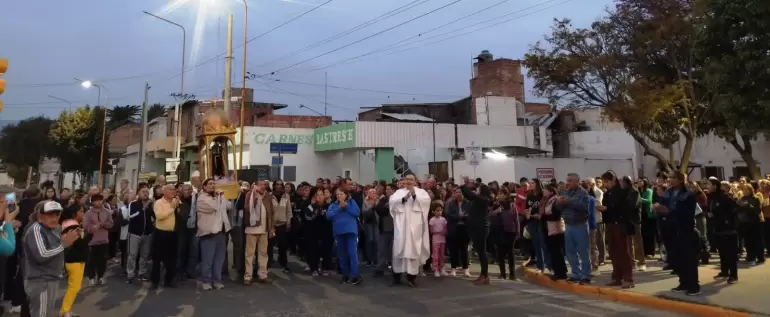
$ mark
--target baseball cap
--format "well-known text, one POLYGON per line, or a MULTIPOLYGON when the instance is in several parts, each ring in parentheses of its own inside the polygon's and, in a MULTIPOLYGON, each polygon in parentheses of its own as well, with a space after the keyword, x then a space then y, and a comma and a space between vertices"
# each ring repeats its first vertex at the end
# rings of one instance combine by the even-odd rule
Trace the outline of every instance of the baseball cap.
POLYGON ((63 209, 60 203, 53 201, 49 201, 45 203, 43 207, 42 212, 46 214, 51 213, 58 213, 62 212, 63 209))

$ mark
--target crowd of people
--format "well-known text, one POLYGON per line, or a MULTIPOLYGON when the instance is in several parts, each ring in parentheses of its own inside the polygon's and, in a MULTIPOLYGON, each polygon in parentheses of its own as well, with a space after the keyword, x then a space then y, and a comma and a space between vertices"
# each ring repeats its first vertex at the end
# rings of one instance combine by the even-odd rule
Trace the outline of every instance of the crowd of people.
POLYGON ((275 267, 290 274, 289 255, 296 257, 310 276, 338 275, 341 283, 358 285, 364 282, 359 266, 372 267, 374 279, 390 274, 393 286, 417 287, 418 275, 471 277, 470 262, 473 253, 481 267, 473 285, 490 284, 488 264, 497 262, 500 279, 516 279, 516 254, 528 258, 522 264, 550 274, 553 279, 586 284, 599 274, 599 268, 609 257, 612 268, 610 287, 634 288, 634 270, 646 271, 646 261, 660 253, 666 269, 679 276, 680 285, 672 290, 699 295, 698 264, 707 262, 711 253, 719 253, 721 273, 714 277, 732 283, 738 282, 737 262, 745 250, 745 260, 757 265, 764 263, 770 230, 769 181, 749 182, 744 178, 731 182, 711 178, 701 183, 689 182, 683 173, 661 174, 654 180, 619 177, 610 170, 599 177, 582 179, 578 174, 569 173, 565 182, 521 179, 518 183, 483 182, 465 177, 457 184, 451 178, 441 183, 431 176, 420 183, 412 173, 391 182, 380 181, 364 185, 340 177, 336 182, 320 178, 313 184, 262 180, 242 183, 238 199, 228 200, 211 179, 201 180, 195 173, 189 183, 167 184, 162 177, 131 190, 123 179, 114 192, 94 186, 85 191, 56 190, 49 183, 27 189, 17 203, 12 195, 0 195, 0 218, 5 220, 0 235, 0 256, 5 299, 12 301, 11 312, 29 316, 79 316, 71 310, 85 278, 90 286, 104 285, 109 265, 130 284, 149 281, 151 289, 176 287, 178 282, 195 278, 201 290, 221 290, 232 266, 241 284, 270 283, 268 268, 275 267), (67 289, 57 308, 59 281, 66 275, 67 289))

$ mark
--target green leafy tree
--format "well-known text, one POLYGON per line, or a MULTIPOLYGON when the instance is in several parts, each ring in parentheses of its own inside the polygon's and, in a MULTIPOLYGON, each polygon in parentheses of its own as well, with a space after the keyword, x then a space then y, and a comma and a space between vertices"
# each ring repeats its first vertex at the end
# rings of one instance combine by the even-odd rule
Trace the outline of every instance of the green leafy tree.
MULTIPOLYGON (((72 112, 63 112, 52 128, 51 135, 55 157, 59 159, 62 172, 78 172, 84 179, 89 179, 92 172, 99 169, 102 145, 101 143, 104 124, 104 115, 103 108, 82 107, 72 112)), ((106 152, 109 147, 105 139, 103 163, 107 166, 106 161, 108 157, 106 152)))
POLYGON ((148 122, 154 119, 165 115, 167 108, 165 105, 159 104, 157 103, 150 106, 147 111, 147 118, 148 122))
MULTIPOLYGON (((16 124, 5 126, 0 132, 0 148, 5 150, 0 151, 0 160, 7 164, 17 167, 16 170, 23 170, 25 174, 30 169, 36 170, 44 158, 50 154, 51 143, 49 136, 54 121, 44 117, 40 116, 22 120, 16 124)), ((27 174, 22 178, 27 181, 27 174)), ((18 175, 14 179, 19 180, 18 175)))
POLYGON ((622 123, 627 132, 641 145, 645 154, 656 158, 664 171, 676 170, 676 159, 653 148, 650 144, 655 143, 669 149, 682 137, 685 142, 679 169, 686 172, 694 142, 705 107, 701 105, 696 86, 696 70, 686 67, 694 65, 691 43, 694 37, 694 26, 686 26, 693 16, 691 2, 676 0, 619 0, 615 9, 586 28, 574 28, 568 20, 556 20, 551 33, 545 37, 546 45, 536 43, 525 56, 524 63, 535 82, 534 91, 538 96, 549 98, 552 104, 570 107, 600 107, 607 119, 622 123))
POLYGON ((114 129, 124 125, 137 122, 139 117, 141 113, 141 107, 134 105, 128 105, 124 106, 116 106, 108 110, 108 129, 114 129))
POLYGON ((713 98, 708 116, 709 124, 700 130, 704 133, 710 132, 723 138, 734 147, 748 167, 752 178, 757 180, 761 177, 759 169, 753 155, 752 141, 762 134, 767 135, 770 129, 770 61, 770 6, 766 1, 754 0, 739 1, 717 0, 704 0, 703 5, 703 27, 698 30, 697 53, 701 59, 705 61, 705 83, 713 98))

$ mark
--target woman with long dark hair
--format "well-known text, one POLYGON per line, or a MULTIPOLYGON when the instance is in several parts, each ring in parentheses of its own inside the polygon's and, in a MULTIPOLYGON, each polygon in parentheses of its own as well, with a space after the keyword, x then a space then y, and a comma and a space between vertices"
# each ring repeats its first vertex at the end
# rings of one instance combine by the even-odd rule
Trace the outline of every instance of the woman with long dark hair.
POLYGON ((488 269, 487 241, 489 233, 489 221, 488 214, 490 205, 492 201, 492 195, 488 186, 484 184, 478 184, 474 191, 469 187, 473 184, 471 180, 466 177, 465 184, 461 188, 464 197, 471 201, 472 203, 466 222, 470 238, 472 242, 474 251, 477 253, 481 268, 480 276, 473 282, 476 285, 485 285, 489 284, 488 269))
POLYGON ((498 194, 497 199, 492 208, 492 214, 490 218, 490 234, 495 244, 497 253, 497 261, 499 266, 501 279, 515 279, 515 269, 514 246, 517 239, 520 228, 519 216, 513 208, 513 204, 510 198, 510 194, 507 188, 501 188, 498 194), (508 266, 508 274, 506 274, 506 261, 508 266))
POLYGON ((546 228, 546 232, 545 243, 551 255, 551 265, 553 269, 552 280, 563 280, 567 279, 567 269, 564 257, 565 241, 564 234, 566 230, 565 224, 561 216, 561 210, 555 204, 557 197, 558 188, 552 184, 547 184, 543 192, 543 197, 539 204, 540 210, 540 219, 545 222, 546 228))
POLYGON ((533 178, 533 187, 526 196, 526 209, 523 216, 527 219, 526 225, 526 229, 530 236, 531 247, 530 251, 530 263, 534 263, 539 271, 543 271, 547 268, 551 268, 550 254, 545 243, 545 227, 544 222, 541 218, 542 210, 540 207, 540 203, 543 198, 543 186, 540 180, 533 178))
POLYGON ((657 234, 657 213, 652 210, 653 198, 653 191, 647 179, 642 177, 637 183, 638 189, 640 193, 642 205, 642 214, 641 212, 642 222, 641 229, 642 233, 643 247, 645 256, 651 257, 655 255, 655 250, 657 234))
POLYGON ((52 187, 49 187, 45 188, 44 198, 42 199, 49 201, 58 201, 58 199, 56 195, 56 190, 52 187))

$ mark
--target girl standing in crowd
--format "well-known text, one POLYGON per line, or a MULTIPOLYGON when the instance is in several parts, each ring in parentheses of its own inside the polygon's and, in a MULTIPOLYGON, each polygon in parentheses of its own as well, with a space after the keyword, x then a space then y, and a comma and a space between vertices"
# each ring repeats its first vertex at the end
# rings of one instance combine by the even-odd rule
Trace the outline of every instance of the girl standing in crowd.
POLYGON ((645 256, 650 257, 654 256, 656 243, 657 229, 657 213, 652 210, 653 198, 653 192, 647 179, 643 178, 637 182, 640 194, 642 206, 642 223, 641 227, 642 233, 643 247, 645 256))
POLYGON ((72 231, 76 231, 79 238, 69 247, 64 251, 65 269, 67 273, 67 289, 62 300, 60 315, 63 317, 71 317, 80 316, 71 311, 73 305, 78 294, 81 289, 85 268, 89 255, 89 241, 83 233, 83 228, 82 223, 84 219, 84 206, 74 205, 66 208, 61 214, 62 226, 62 234, 72 231))
POLYGON ((513 204, 510 200, 510 194, 507 188, 501 188, 498 194, 497 199, 492 208, 491 223, 490 230, 492 238, 496 246, 497 256, 501 279, 505 279, 509 278, 515 280, 514 246, 517 239, 520 226, 519 215, 514 209, 513 204), (508 274, 506 274, 506 260, 508 265, 508 274))
POLYGON ((118 243, 120 239, 121 221, 121 214, 119 209, 119 205, 118 196, 111 194, 107 196, 106 204, 102 204, 109 210, 113 223, 113 227, 109 229, 109 264, 119 263, 119 259, 117 259, 118 243))
POLYGON ((357 219, 360 215, 360 210, 356 202, 349 196, 347 192, 341 189, 336 189, 336 196, 337 200, 331 204, 326 215, 328 219, 332 222, 334 235, 336 243, 340 269, 342 276, 341 282, 345 283, 349 282, 355 285, 361 284, 362 280, 358 270, 358 265, 357 244, 358 234, 357 219))
POLYGON ((543 199, 543 186, 539 179, 533 179, 533 187, 526 196, 526 208, 524 212, 525 219, 527 219, 526 228, 531 238, 531 246, 530 259, 529 263, 534 263, 539 271, 543 272, 547 269, 551 269, 551 263, 546 241, 546 235, 544 231, 545 226, 541 216, 544 209, 540 204, 543 199))
POLYGON ((113 221, 109 210, 103 206, 103 198, 101 194, 96 194, 91 197, 91 207, 86 214, 83 225, 85 229, 90 235, 90 239, 89 243, 90 248, 87 272, 88 277, 91 285, 103 285, 107 283, 104 277, 107 264, 109 249, 109 229, 113 227, 113 221))
POLYGON ((431 255, 432 259, 433 272, 435 277, 445 276, 447 275, 444 270, 446 245, 447 221, 443 216, 443 209, 444 211, 443 203, 439 201, 434 201, 431 206, 433 216, 429 221, 429 225, 431 237, 432 251, 431 255))
POLYGON ((53 187, 49 187, 45 189, 45 193, 44 200, 51 201, 58 201, 57 197, 56 196, 56 191, 53 187))
POLYGON ((546 244, 551 255, 551 265, 553 269, 553 274, 552 279, 557 280, 563 280, 567 279, 567 269, 564 257, 559 255, 564 254, 565 240, 564 241, 565 224, 561 216, 561 211, 555 204, 557 197, 557 187, 552 184, 548 184, 543 191, 543 198, 540 203, 540 207, 541 213, 538 217, 544 221, 546 225, 546 244))
MULTIPOLYGON (((446 204, 446 218, 448 222, 447 241, 447 246, 449 249, 451 267, 450 276, 456 276, 457 270, 461 269, 465 277, 470 277, 469 266, 469 257, 468 246, 470 240, 466 224, 468 213, 471 206, 471 202, 465 199, 459 186, 453 189, 453 196, 446 204)), ((394 192, 398 189, 393 189, 394 192)))

